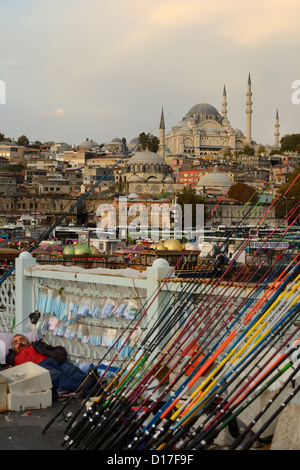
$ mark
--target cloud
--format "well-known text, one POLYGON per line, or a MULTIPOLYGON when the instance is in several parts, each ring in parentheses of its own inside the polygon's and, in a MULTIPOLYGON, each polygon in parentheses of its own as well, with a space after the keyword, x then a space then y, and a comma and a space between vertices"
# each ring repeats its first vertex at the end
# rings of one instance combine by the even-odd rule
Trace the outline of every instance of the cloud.
POLYGON ((58 108, 52 111, 43 111, 39 113, 40 115, 45 116, 51 116, 60 117, 67 113, 66 112, 63 108, 58 108))
POLYGON ((64 70, 64 68, 63 67, 59 67, 48 64, 45 64, 44 67, 45 71, 51 73, 59 72, 64 70))
POLYGON ((206 46, 212 38, 224 39, 237 45, 261 47, 267 44, 287 43, 300 39, 298 24, 298 19, 300 15, 300 5, 298 0, 287 0, 283 2, 279 0, 253 0, 249 2, 243 2, 235 0, 214 0, 213 6, 208 2, 199 2, 199 0, 192 0, 188 2, 180 0, 167 0, 161 3, 154 0, 151 3, 151 9, 147 9, 147 5, 142 3, 136 6, 136 16, 128 31, 123 34, 119 42, 114 48, 114 52, 122 52, 144 47, 161 39, 177 32, 177 37, 184 39, 184 33, 197 32, 199 39, 203 33, 206 39, 206 46))

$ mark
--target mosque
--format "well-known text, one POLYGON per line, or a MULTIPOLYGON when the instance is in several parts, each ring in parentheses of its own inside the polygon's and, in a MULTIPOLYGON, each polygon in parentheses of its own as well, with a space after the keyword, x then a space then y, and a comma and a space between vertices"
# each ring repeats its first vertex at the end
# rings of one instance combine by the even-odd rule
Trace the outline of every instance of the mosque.
MULTIPOLYGON (((194 105, 177 125, 173 127, 169 133, 165 134, 165 127, 164 114, 162 109, 159 130, 159 148, 157 153, 146 151, 134 151, 123 167, 118 177, 118 181, 130 192, 137 193, 147 192, 152 193, 173 192, 177 184, 170 167, 167 163, 169 156, 182 155, 193 157, 203 157, 220 155, 221 151, 242 151, 246 145, 253 146, 258 145, 252 139, 252 97, 251 78, 249 73, 246 94, 246 135, 241 130, 232 127, 227 116, 227 102, 226 89, 224 85, 221 115, 215 107, 204 102, 194 105)), ((219 191, 226 187, 230 187, 233 183, 232 179, 218 171, 213 172, 198 183, 197 189, 205 192, 210 188, 219 191)), ((275 125, 275 147, 279 147, 279 119, 277 110, 275 125)), ((129 150, 133 149, 138 143, 138 137, 129 142, 129 150)))
MULTIPOLYGON (((227 101, 226 88, 224 85, 221 115, 214 106, 204 102, 194 105, 177 125, 174 126, 168 134, 165 134, 165 128, 163 114, 162 114, 160 126, 160 148, 158 153, 164 158, 166 153, 191 155, 196 157, 201 156, 217 155, 222 151, 236 151, 243 150, 245 145, 254 145, 257 143, 252 140, 251 130, 252 122, 252 93, 251 78, 249 73, 246 94, 246 135, 239 129, 232 127, 227 116, 227 101)), ((275 125, 275 140, 274 147, 278 149, 279 143, 279 120, 277 111, 275 125)))

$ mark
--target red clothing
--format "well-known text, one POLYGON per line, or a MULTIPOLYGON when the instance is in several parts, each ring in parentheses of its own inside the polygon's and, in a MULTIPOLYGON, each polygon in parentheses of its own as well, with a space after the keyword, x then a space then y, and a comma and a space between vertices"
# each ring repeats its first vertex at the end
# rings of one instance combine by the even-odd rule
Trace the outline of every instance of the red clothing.
POLYGON ((38 352, 34 350, 34 349, 31 344, 30 346, 20 349, 17 353, 14 360, 14 364, 15 366, 28 362, 32 362, 36 364, 38 364, 42 361, 48 358, 47 356, 43 355, 38 352))

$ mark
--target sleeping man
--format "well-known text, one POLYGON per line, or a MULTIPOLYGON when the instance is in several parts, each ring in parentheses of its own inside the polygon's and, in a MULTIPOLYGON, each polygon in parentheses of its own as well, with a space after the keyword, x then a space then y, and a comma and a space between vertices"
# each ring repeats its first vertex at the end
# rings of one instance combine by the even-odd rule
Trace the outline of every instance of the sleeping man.
POLYGON ((46 343, 42 340, 38 340, 30 343, 27 337, 21 334, 16 334, 12 340, 12 347, 6 357, 6 365, 15 366, 28 362, 32 362, 46 369, 50 372, 53 388, 53 399, 59 398, 59 391, 68 392, 74 392, 80 389, 85 396, 89 396, 97 381, 98 377, 92 372, 87 375, 67 359, 67 353, 64 347, 60 346, 52 346, 46 343))

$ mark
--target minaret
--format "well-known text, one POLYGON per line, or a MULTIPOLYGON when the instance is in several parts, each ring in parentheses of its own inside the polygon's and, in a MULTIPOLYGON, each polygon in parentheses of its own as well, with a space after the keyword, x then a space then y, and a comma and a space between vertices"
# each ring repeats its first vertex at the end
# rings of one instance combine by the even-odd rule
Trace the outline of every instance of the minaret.
POLYGON ((275 134, 274 132, 275 138, 275 148, 279 148, 279 134, 280 136, 279 129, 279 118, 278 109, 277 109, 275 121, 275 134))
POLYGON ((165 127, 164 116, 163 107, 162 109, 161 118, 160 122, 159 133, 159 152, 158 150, 159 155, 163 158, 165 158, 165 127))
POLYGON ((226 88, 224 84, 223 94, 222 107, 222 115, 224 119, 227 119, 227 107, 226 92, 226 88))
POLYGON ((246 106, 246 144, 251 145, 251 125, 252 117, 251 119, 252 111, 252 103, 251 98, 252 94, 251 89, 251 82, 250 73, 249 73, 247 90, 246 97, 247 95, 246 106))

